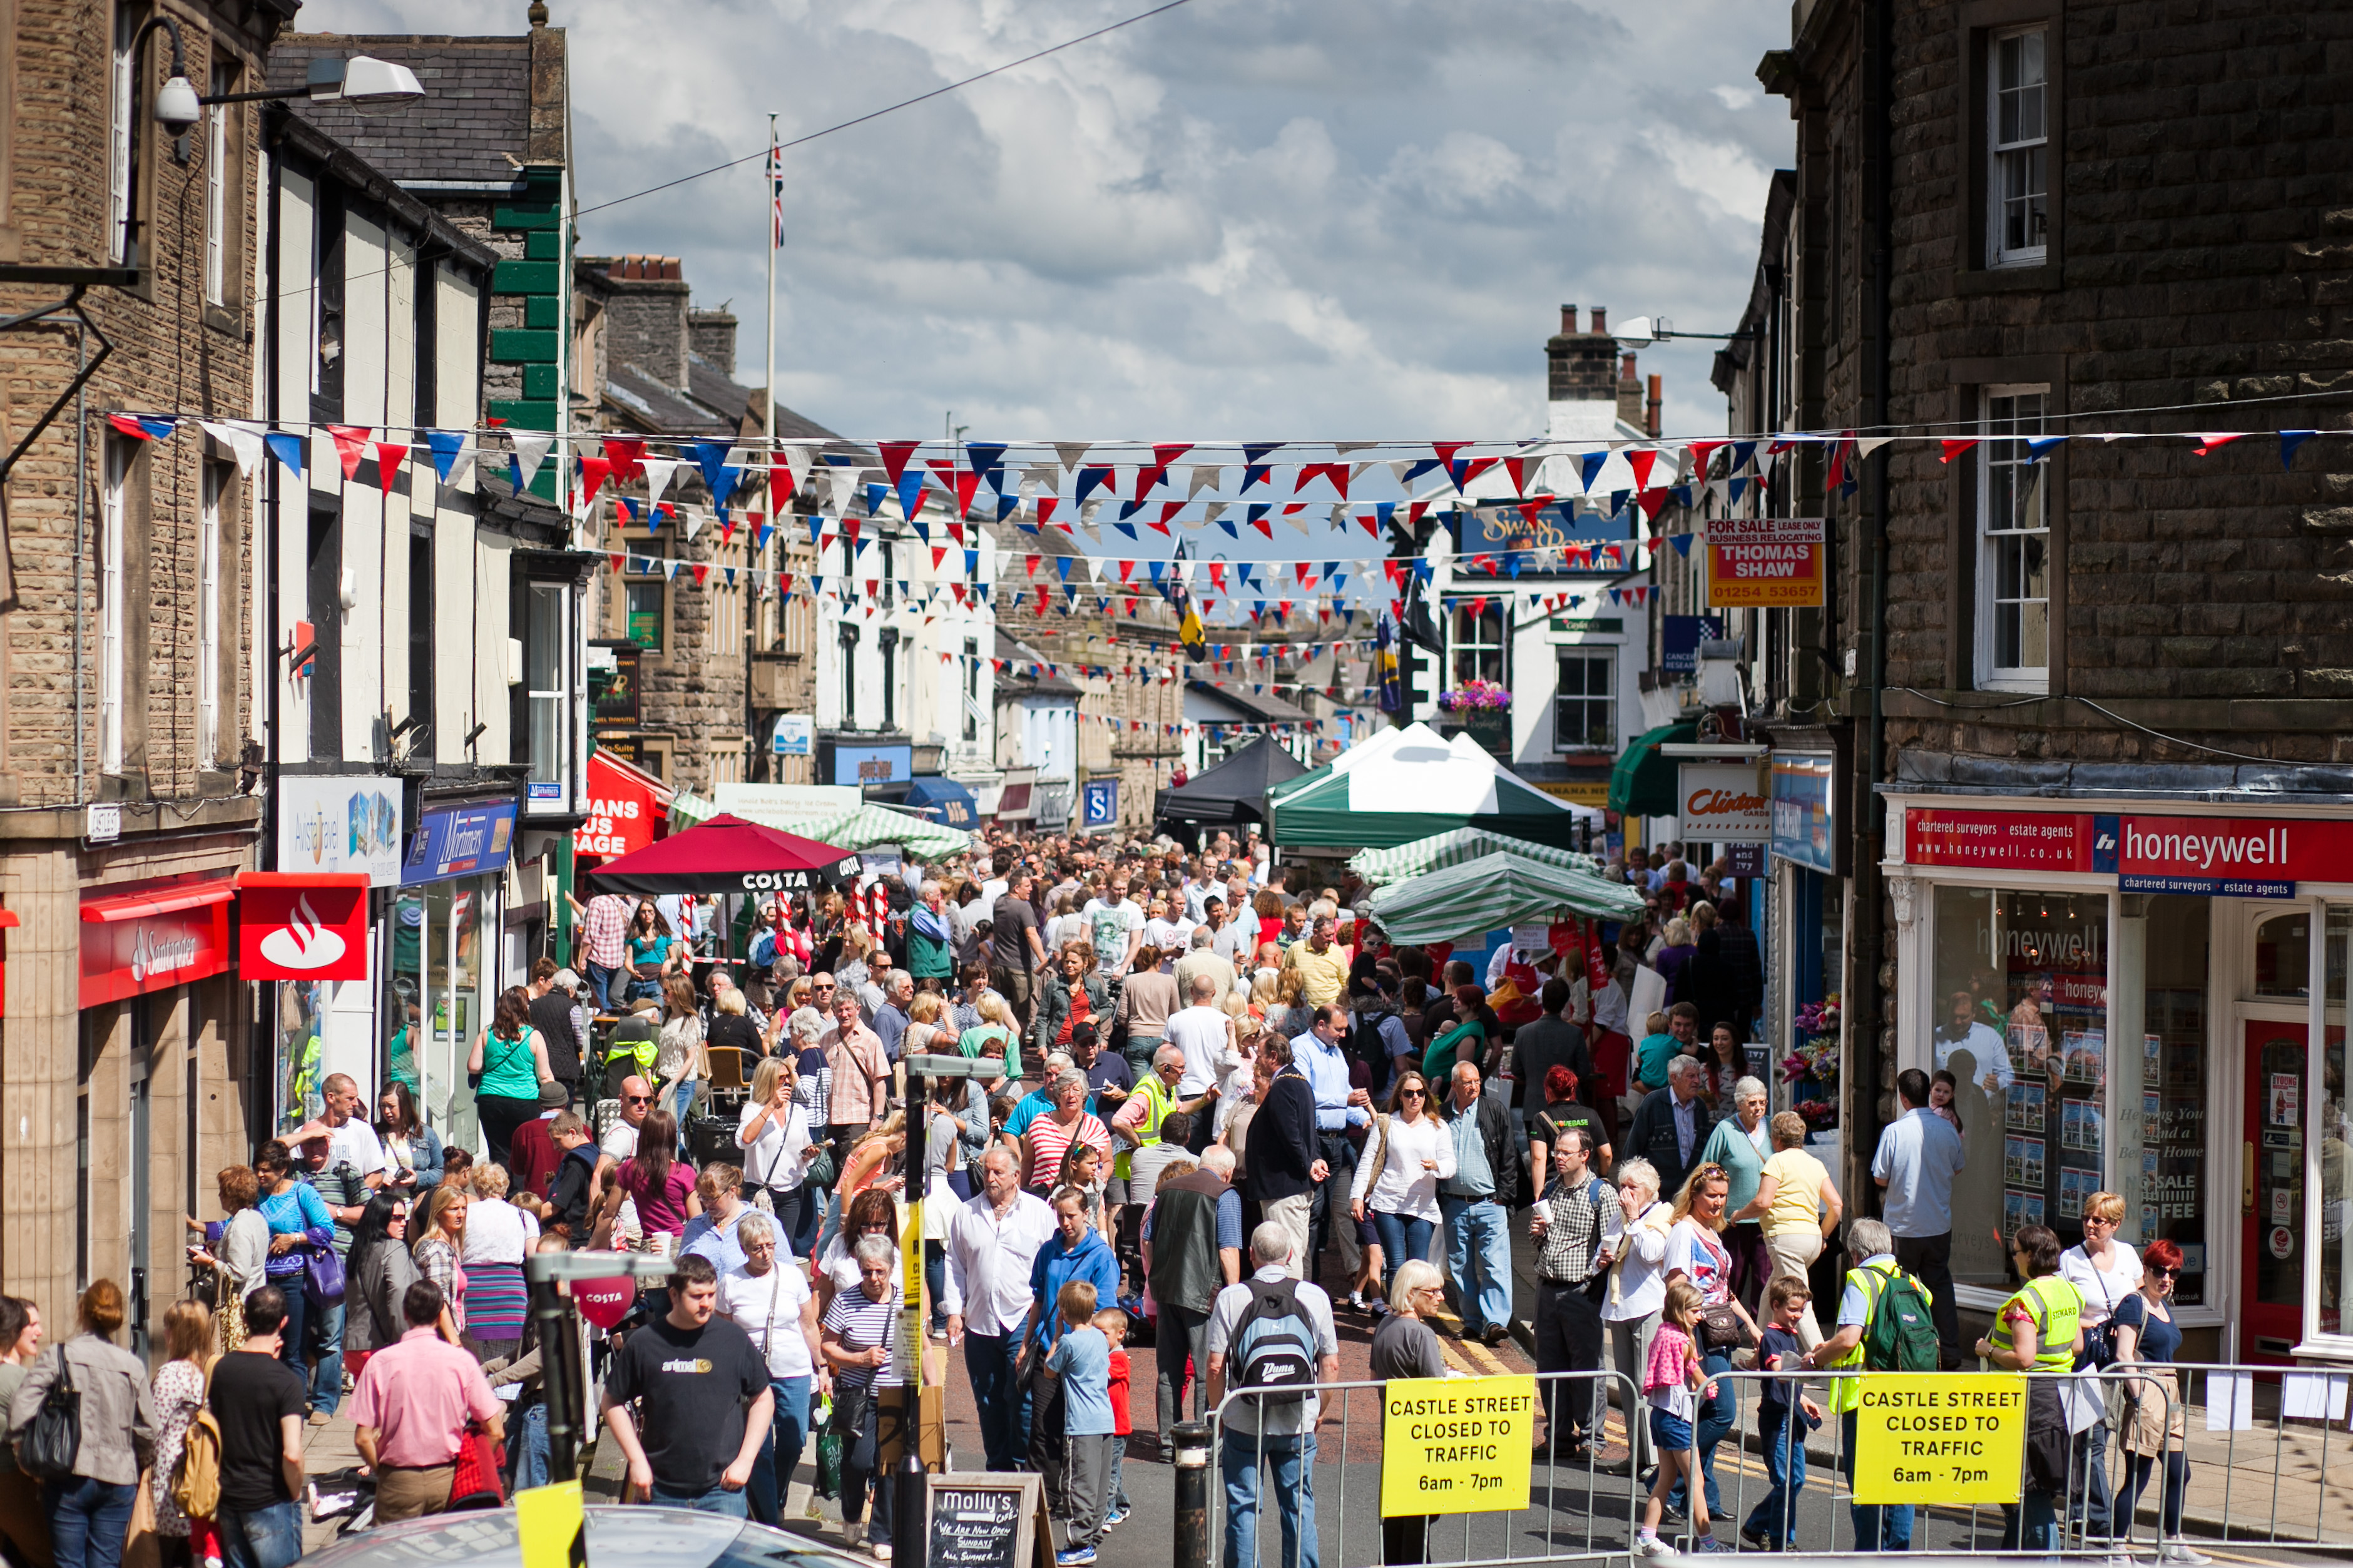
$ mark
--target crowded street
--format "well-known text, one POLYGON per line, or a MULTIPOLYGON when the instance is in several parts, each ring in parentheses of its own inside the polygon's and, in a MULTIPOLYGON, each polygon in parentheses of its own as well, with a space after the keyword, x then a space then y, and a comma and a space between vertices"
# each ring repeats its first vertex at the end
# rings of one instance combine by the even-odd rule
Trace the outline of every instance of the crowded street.
POLYGON ((2340 1561, 2353 1550, 2353 22, 2286 0, 1694 0, 1657 7, 1276 0, 116 0, 0 3, 0 1568, 1451 1568, 1895 1552, 2151 1568, 2340 1561))

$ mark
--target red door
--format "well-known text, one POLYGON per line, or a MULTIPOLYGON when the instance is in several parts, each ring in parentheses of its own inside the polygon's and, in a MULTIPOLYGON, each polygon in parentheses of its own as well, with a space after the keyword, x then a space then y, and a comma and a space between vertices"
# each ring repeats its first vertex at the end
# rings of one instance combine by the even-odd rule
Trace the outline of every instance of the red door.
POLYGON ((2247 1265, 2241 1358, 2251 1363, 2284 1363, 2302 1339, 2306 1237, 2304 1181, 2307 1084, 2306 1025, 2249 1020, 2244 1026, 2247 1075, 2241 1192, 2247 1265))

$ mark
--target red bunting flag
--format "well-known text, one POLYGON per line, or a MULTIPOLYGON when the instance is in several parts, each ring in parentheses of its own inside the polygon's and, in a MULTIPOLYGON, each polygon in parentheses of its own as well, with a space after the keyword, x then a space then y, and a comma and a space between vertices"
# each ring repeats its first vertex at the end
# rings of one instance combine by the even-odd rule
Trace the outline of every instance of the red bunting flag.
POLYGON ((1166 535, 1173 537, 1170 524, 1187 502, 1172 500, 1161 503, 1160 518, 1148 523, 1151 527, 1166 535))
POLYGON ((1704 440, 1690 443, 1687 448, 1692 458, 1692 477, 1694 482, 1704 483, 1707 478, 1707 470, 1715 451, 1730 443, 1717 440, 1704 440))
MULTIPOLYGON (((1041 556, 1035 554, 1029 554, 1024 557, 1025 562, 1026 574, 1034 579, 1038 574, 1041 562, 1041 556)), ((935 560, 935 570, 938 563, 935 560)))
POLYGON ((602 441, 604 458, 608 462, 612 478, 617 482, 642 476, 642 465, 647 443, 642 440, 607 437, 602 441))
POLYGON ((1191 443, 1158 443, 1154 446, 1155 458, 1152 465, 1137 469, 1134 498, 1140 500, 1166 477, 1166 471, 1170 463, 1191 448, 1191 443))
POLYGON ((406 444, 381 441, 374 444, 379 472, 379 483, 382 493, 389 495, 396 479, 411 447, 406 444))
POLYGON ((1523 457, 1514 457, 1505 459, 1504 464, 1512 480, 1513 493, 1516 496, 1526 495, 1526 472, 1532 459, 1523 457))
POLYGON ((364 427, 332 425, 327 427, 335 445, 346 479, 354 479, 359 466, 364 458, 370 432, 364 427))
MULTIPOLYGON (((1949 464, 1954 458, 1976 445, 1982 438, 1976 437, 1953 438, 1945 438, 1940 441, 1941 451, 1940 463, 1949 464)), ((1760 476, 1759 488, 1763 488, 1763 481, 1760 476)))
POLYGON ((690 564, 695 584, 699 588, 706 583, 711 567, 708 563, 696 562, 690 564))
MULTIPOLYGON (((607 458, 583 455, 577 458, 582 481, 581 504, 584 508, 592 503, 598 489, 614 470, 613 461, 607 458)), ((378 443, 380 455, 385 444, 378 443)))
POLYGON ((1072 531, 1068 521, 1058 523, 1054 522, 1054 515, 1060 504, 1060 497, 1042 495, 1036 498, 1037 518, 1040 527, 1050 524, 1059 527, 1067 533, 1072 531))
POLYGON ((921 442, 910 441, 879 441, 878 446, 890 483, 896 488, 910 458, 921 442))
POLYGON ((2233 433, 2193 433, 2187 437, 2197 443, 2193 455, 2202 457, 2209 455, 2213 449, 2242 438, 2246 432, 2233 433))

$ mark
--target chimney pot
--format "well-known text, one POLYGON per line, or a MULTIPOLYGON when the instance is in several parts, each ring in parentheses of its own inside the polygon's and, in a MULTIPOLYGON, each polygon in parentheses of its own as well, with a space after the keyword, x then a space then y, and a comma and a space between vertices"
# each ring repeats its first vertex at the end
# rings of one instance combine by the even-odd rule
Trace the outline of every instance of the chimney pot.
POLYGON ((1597 335, 1604 335, 1607 331, 1607 319, 1606 309, 1602 307, 1595 307, 1591 313, 1591 332, 1597 335))
POLYGON ((1637 354, 1630 352, 1621 355, 1620 379, 1629 382, 1637 381, 1637 354))
POLYGON ((1655 438, 1662 434, 1662 374, 1652 374, 1648 376, 1648 395, 1646 416, 1647 433, 1655 438))
POLYGON ((1577 306, 1573 303, 1565 303, 1560 307, 1561 314, 1561 324, 1560 331, 1562 335, 1576 335, 1578 330, 1577 321, 1577 306))

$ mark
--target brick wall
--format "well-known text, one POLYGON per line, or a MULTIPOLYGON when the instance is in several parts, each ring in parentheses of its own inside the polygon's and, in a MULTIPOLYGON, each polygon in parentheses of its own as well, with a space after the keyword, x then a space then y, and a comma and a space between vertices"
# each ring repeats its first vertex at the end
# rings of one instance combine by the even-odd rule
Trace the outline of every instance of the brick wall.
MULTIPOLYGON (((84 303, 115 352, 88 385, 86 427, 69 406, 19 462, 8 481, 7 517, 20 607, 0 619, 0 656, 5 658, 0 804, 61 805, 99 794, 95 562, 106 413, 127 408, 243 417, 253 406, 253 364, 248 335, 259 115, 249 105, 237 113, 231 150, 237 192, 228 248, 229 307, 208 308, 204 298, 206 139, 200 125, 184 166, 149 120, 145 252, 153 268, 147 289, 93 289, 84 303), (76 699, 79 697, 82 773, 76 778, 76 699)), ((198 513, 207 440, 192 424, 140 454, 127 540, 129 668, 124 777, 104 793, 171 797, 227 791, 234 773, 199 773, 195 723, 198 513)), ((109 262, 110 22, 107 8, 58 0, 18 0, 12 160, 5 170, 17 256, 26 263, 90 267, 109 262)), ((225 673, 219 749, 231 770, 249 723, 249 626, 244 610, 253 566, 241 485, 223 520, 220 656, 225 673)), ((75 333, 60 324, 0 334, 0 421, 19 439, 75 374, 75 333)), ((193 72, 217 48, 244 59, 250 81, 264 39, 234 25, 236 8, 178 10, 193 72)), ((0 284, 0 316, 56 300, 58 286, 0 284)), ((170 48, 160 32, 146 48, 150 105, 170 48)))
MULTIPOLYGON (((2331 8, 2208 1, 2052 5, 2053 255, 2048 265, 2003 274, 1983 268, 1974 103, 1982 88, 1971 25, 2032 21, 2031 6, 1958 7, 1906 1, 1896 5, 1890 419, 1914 425, 1974 417, 1979 385, 2048 383, 2053 409, 2094 416, 2076 426, 2173 432, 2347 426, 2351 404, 2312 395, 2353 389, 2353 203, 2342 177, 2353 159, 2353 16, 2331 8)), ((1890 699, 1889 746, 2004 757, 2130 761, 2196 758, 2056 696, 2089 699, 2168 733, 2241 753, 2302 761, 2350 760, 2353 679, 2353 453, 2343 441, 2315 441, 2285 472, 2276 441, 2262 437, 2195 458, 2189 441, 2071 442, 2052 459, 2054 653, 2049 702, 1970 692, 1976 535, 1970 464, 1920 443, 1890 447, 1888 670, 1890 699)), ((1805 423, 1842 426, 1862 422, 1869 374, 1862 316, 1872 231, 1862 180, 1856 5, 1824 5, 1799 40, 1805 111, 1799 125, 1805 423)), ((1852 647, 1865 592, 1852 502, 1832 502, 1839 527, 1838 641, 1852 647)))

